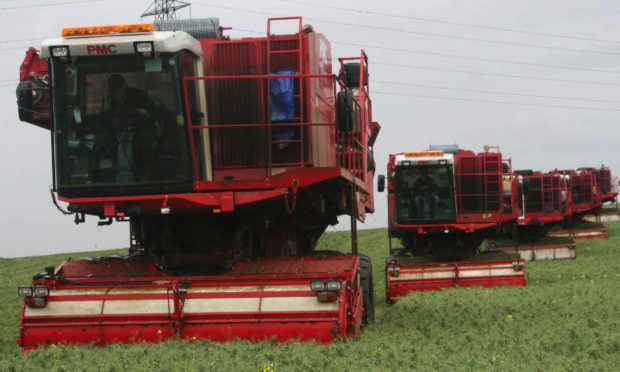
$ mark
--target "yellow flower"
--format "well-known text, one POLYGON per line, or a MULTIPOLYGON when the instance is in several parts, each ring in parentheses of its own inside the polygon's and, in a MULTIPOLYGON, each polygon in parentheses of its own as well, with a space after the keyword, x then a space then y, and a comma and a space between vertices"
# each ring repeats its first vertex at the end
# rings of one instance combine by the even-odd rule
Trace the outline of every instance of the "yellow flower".
POLYGON ((263 372, 273 372, 273 364, 269 362, 267 362, 263 364, 262 369, 263 372))
POLYGON ((471 290, 471 287, 468 287, 465 289, 470 290, 471 290))
POLYGON ((562 275, 560 274, 556 277, 561 278, 562 278, 562 275))
POLYGON ((556 302, 556 300, 554 299, 550 302, 553 304, 557 303, 556 302))
POLYGON ((158 329, 157 332, 158 335, 160 335, 164 332, 160 329, 158 329))
POLYGON ((513 318, 513 316, 511 314, 507 314, 506 318, 509 320, 512 320, 513 318))
POLYGON ((584 274, 583 274, 579 277, 582 279, 583 279, 587 276, 584 274))
POLYGON ((607 278, 607 274, 603 274, 603 277, 606 278, 607 278))
POLYGON ((55 348, 57 346, 55 344, 51 344, 50 346, 51 348, 55 348))
POLYGON ((195 341, 197 339, 196 336, 192 336, 191 339, 193 341, 195 341))
POLYGON ((496 361, 497 357, 496 359, 496 356, 492 356, 492 360, 495 361, 496 361))

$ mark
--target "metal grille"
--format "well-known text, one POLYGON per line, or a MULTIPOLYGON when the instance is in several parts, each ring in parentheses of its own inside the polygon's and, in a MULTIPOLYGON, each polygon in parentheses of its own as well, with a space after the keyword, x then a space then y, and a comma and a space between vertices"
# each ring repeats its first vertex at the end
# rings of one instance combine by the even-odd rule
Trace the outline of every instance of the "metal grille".
POLYGON ((219 21, 219 18, 201 18, 199 19, 189 19, 179 20, 175 19, 167 20, 161 20, 155 21, 155 29, 158 31, 184 31, 196 38, 219 38, 222 34, 219 21))

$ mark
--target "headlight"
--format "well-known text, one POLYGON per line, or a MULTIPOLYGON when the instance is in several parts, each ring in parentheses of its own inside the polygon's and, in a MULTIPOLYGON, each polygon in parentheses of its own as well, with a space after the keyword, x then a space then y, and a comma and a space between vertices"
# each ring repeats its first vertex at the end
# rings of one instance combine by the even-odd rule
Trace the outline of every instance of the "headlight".
POLYGON ((134 45, 135 52, 143 58, 152 58, 154 55, 154 47, 153 42, 148 41, 150 42, 135 42, 134 45))
POLYGON ((310 286, 311 290, 316 291, 324 291, 325 289, 325 283, 324 281, 316 280, 315 281, 311 281, 310 286))
POLYGON ((327 283, 327 290, 330 291, 337 291, 341 289, 342 288, 342 284, 341 281, 337 280, 329 280, 327 283))
POLYGON ((49 287, 44 285, 38 285, 34 287, 34 296, 37 297, 47 297, 49 294, 49 287))
POLYGON ((18 287, 18 295, 22 297, 32 297, 33 293, 33 289, 32 286, 27 285, 23 285, 18 287))
POLYGON ((387 268, 388 275, 392 276, 393 277, 398 277, 400 273, 400 266, 391 266, 387 268))
POLYGON ((68 57, 69 55, 69 48, 66 46, 55 46, 51 47, 51 52, 52 56, 57 58, 64 57, 68 57))

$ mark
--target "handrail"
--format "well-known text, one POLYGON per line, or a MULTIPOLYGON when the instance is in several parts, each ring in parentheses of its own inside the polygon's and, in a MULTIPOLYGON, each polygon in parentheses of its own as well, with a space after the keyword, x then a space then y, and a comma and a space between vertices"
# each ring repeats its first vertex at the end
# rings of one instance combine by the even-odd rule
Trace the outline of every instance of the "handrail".
MULTIPOLYGON (((199 164, 197 160, 197 150, 194 135, 194 131, 203 129, 208 130, 241 129, 285 127, 303 128, 316 127, 336 126, 336 108, 335 104, 326 105, 333 114, 334 121, 328 122, 290 122, 286 123, 280 122, 275 123, 261 122, 267 119, 262 116, 257 123, 228 123, 224 124, 214 123, 195 125, 190 107, 190 103, 187 99, 189 89, 189 82, 206 81, 239 81, 246 80, 263 81, 267 79, 293 78, 302 81, 309 79, 325 79, 332 87, 328 90, 334 94, 338 91, 337 84, 342 82, 333 74, 299 74, 275 75, 267 74, 245 75, 226 75, 192 76, 183 77, 182 81, 183 89, 186 99, 186 111, 192 156, 193 168, 196 180, 200 179, 199 164)), ((336 143, 336 163, 350 171, 362 180, 365 178, 366 160, 366 146, 368 134, 366 126, 363 121, 366 116, 365 104, 368 98, 355 101, 359 122, 359 131, 352 132, 353 136, 360 136, 360 139, 354 138, 356 144, 362 142, 354 148, 350 146, 340 149, 336 143), (360 161, 355 160, 361 155, 360 161)), ((290 162, 275 162, 271 159, 267 159, 259 168, 265 167, 270 170, 272 163, 278 166, 290 166, 290 162)), ((300 153, 305 153, 308 149, 309 144, 300 135, 300 139, 294 141, 300 149, 300 153)), ((295 163, 301 166, 309 164, 305 156, 301 156, 300 161, 294 160, 295 163)), ((336 130, 337 136, 333 139, 337 142, 341 136, 352 137, 347 133, 336 130)), ((296 120, 303 120, 301 114, 296 120)), ((225 166, 227 164, 220 164, 215 167, 225 166)), ((272 142, 268 142, 266 146, 271 146, 272 142)), ((261 102, 264 102, 261 93, 261 102)), ((300 102, 300 106, 305 104, 300 102)))

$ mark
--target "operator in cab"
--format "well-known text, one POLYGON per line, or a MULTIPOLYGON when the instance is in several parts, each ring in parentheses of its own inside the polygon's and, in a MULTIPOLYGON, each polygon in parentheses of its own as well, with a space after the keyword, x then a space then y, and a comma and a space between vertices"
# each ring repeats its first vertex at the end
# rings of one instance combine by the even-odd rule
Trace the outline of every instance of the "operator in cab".
POLYGON ((145 91, 136 88, 128 87, 127 83, 121 74, 111 74, 107 80, 104 99, 103 110, 104 125, 110 125, 111 142, 117 146, 115 153, 110 154, 116 161, 110 162, 110 166, 116 165, 116 183, 131 183, 136 179, 149 174, 151 166, 152 147, 156 139, 152 138, 154 133, 149 127, 155 108, 153 102, 145 91))
POLYGON ((425 213, 427 208, 431 218, 435 218, 439 202, 439 196, 436 194, 437 186, 432 178, 428 174, 428 170, 422 169, 420 175, 413 185, 413 189, 414 201, 418 218, 424 218, 427 214, 425 213))

